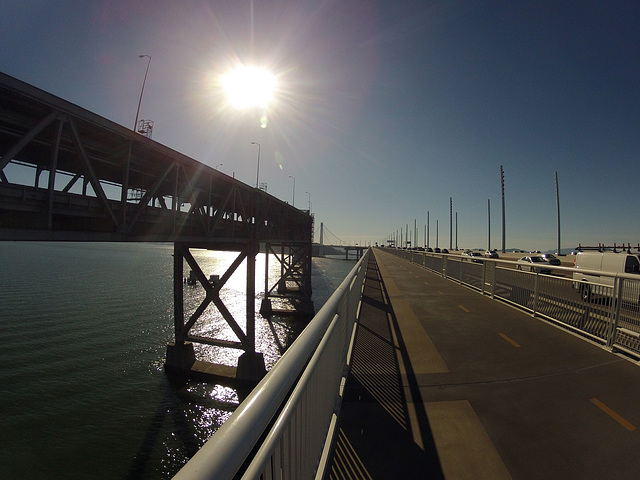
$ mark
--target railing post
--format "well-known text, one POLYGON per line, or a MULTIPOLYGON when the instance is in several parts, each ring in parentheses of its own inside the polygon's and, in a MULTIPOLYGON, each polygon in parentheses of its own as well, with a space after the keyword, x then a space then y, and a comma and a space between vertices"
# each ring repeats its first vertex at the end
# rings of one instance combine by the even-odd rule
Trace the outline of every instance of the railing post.
POLYGON ((495 262, 491 262, 492 266, 492 275, 491 294, 491 298, 495 300, 495 292, 497 280, 497 262, 493 261, 495 262))
POLYGON ((536 270, 535 274, 534 287, 534 292, 533 313, 534 318, 537 312, 538 301, 539 289, 539 280, 540 274, 536 270))
POLYGON ((624 280, 616 275, 614 282, 614 288, 610 313, 609 331, 607 333, 607 347, 612 349, 615 342, 620 313, 623 295, 623 282, 624 280))
POLYGON ((482 283, 481 293, 483 296, 485 292, 486 278, 487 262, 483 260, 482 265, 483 265, 482 270, 482 277, 481 281, 482 283))

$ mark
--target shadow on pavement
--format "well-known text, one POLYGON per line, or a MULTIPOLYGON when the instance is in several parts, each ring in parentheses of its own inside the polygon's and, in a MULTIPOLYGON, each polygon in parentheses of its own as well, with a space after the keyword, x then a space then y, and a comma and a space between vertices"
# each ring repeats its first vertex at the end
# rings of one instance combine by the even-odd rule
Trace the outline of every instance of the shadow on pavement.
POLYGON ((444 479, 426 414, 391 306, 387 301, 374 256, 369 261, 362 305, 351 364, 351 368, 346 385, 339 420, 339 429, 328 476, 331 479, 380 479, 417 478, 444 479), (398 355, 405 367, 408 385, 403 386, 398 355), (422 441, 424 448, 415 442, 416 437, 422 441), (408 404, 414 413, 411 422, 408 404))

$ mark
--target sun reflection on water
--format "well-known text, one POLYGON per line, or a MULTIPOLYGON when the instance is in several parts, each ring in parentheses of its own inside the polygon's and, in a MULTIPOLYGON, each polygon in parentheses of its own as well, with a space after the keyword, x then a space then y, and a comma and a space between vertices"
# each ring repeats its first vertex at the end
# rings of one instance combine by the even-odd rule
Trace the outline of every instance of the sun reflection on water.
MULTIPOLYGON (((173 415, 181 419, 185 426, 175 427, 170 436, 162 443, 168 459, 166 464, 168 477, 176 473, 176 467, 185 463, 220 427, 232 414, 242 399, 235 389, 227 386, 190 382, 175 393, 178 399, 173 415)), ((259 314, 260 302, 264 298, 265 254, 259 254, 256 258, 256 280, 255 311, 256 351, 262 353, 267 371, 271 369, 309 321, 293 316, 276 316, 266 319, 259 314)), ((314 297, 318 308, 335 289, 349 270, 353 262, 339 262, 323 259, 314 259, 313 273, 314 297), (327 270, 338 270, 327 275, 327 270)), ((220 291, 220 298, 242 330, 246 332, 246 260, 237 269, 220 291)), ((237 337, 213 302, 205 310, 192 329, 193 334, 214 338, 237 341, 237 337)), ((205 276, 216 275, 222 277, 239 253, 200 250, 191 250, 205 276)), ((243 351, 239 349, 216 347, 203 344, 194 344, 197 358, 211 363, 236 366, 243 351)), ((185 320, 194 313, 205 297, 205 289, 199 284, 194 286, 184 285, 184 302, 185 320)), ((268 278, 270 289, 280 277, 280 264, 270 256, 268 278)), ((288 301, 275 298, 271 300, 274 308, 287 308, 288 301)), ((189 277, 189 267, 185 264, 184 276, 189 277)))

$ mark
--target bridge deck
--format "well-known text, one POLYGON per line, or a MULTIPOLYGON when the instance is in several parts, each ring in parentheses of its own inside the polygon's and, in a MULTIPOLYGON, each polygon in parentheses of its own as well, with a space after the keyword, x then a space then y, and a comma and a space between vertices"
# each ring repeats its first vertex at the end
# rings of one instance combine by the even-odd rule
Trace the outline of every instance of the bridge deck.
POLYGON ((378 249, 370 262, 352 362, 339 421, 339 433, 332 461, 331 478, 464 478, 493 479, 606 478, 626 477, 639 470, 640 414, 636 404, 640 395, 640 371, 634 363, 507 305, 491 299, 378 249))

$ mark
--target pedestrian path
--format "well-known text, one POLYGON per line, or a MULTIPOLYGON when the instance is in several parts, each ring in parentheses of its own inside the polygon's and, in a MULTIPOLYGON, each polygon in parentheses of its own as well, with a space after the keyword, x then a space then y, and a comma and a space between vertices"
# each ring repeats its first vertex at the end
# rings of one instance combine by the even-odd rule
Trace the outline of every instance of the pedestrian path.
POLYGON ((635 427, 640 425, 640 366, 504 303, 491 299, 377 248, 369 260, 362 306, 350 369, 339 419, 339 432, 332 460, 330 478, 371 479, 437 478, 456 479, 569 479, 634 478, 640 469, 640 432, 635 427))

